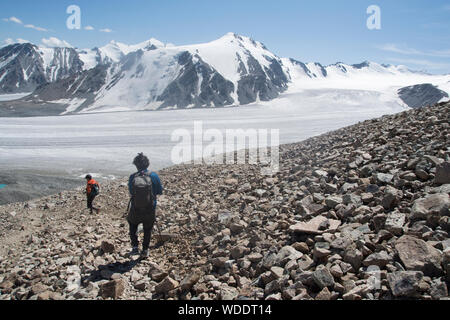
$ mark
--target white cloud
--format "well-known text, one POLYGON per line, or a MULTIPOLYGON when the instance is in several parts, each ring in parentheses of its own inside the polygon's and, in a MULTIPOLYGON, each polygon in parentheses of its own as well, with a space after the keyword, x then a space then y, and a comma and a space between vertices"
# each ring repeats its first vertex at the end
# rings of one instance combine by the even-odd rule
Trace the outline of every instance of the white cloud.
POLYGON ((53 37, 47 38, 49 39, 44 38, 41 40, 42 44, 47 47, 73 47, 69 43, 64 40, 60 40, 60 39, 53 37))
POLYGON ((396 44, 383 44, 385 45, 378 46, 378 48, 384 51, 392 52, 397 53, 408 55, 422 55, 423 53, 415 49, 404 46, 400 46, 396 44))
POLYGON ((17 38, 16 41, 16 43, 22 43, 20 44, 25 43, 30 43, 30 41, 20 38, 17 38))
POLYGON ((2 47, 10 45, 17 43, 21 43, 19 44, 26 43, 30 43, 30 41, 23 39, 19 38, 15 40, 11 38, 8 38, 3 41, 4 44, 2 45, 0 45, 0 47, 2 47))
POLYGON ((384 51, 396 53, 405 55, 409 55, 426 56, 433 57, 450 58, 450 49, 444 50, 440 50, 422 51, 402 45, 392 44, 383 44, 385 45, 377 46, 377 48, 384 51))
POLYGON ((100 32, 110 33, 113 31, 110 29, 106 28, 104 29, 100 29, 100 32))
POLYGON ((12 38, 8 38, 4 40, 4 42, 6 45, 10 45, 14 43, 14 40, 12 38))
POLYGON ((95 30, 95 28, 91 26, 87 26, 83 29, 90 31, 93 30, 95 30))
POLYGON ((25 24, 18 18, 13 16, 9 18, 3 18, 2 20, 6 22, 13 22, 22 25, 26 28, 30 28, 39 31, 47 32, 48 30, 44 28, 36 26, 32 24, 25 24))
POLYGON ((23 22, 19 19, 13 16, 9 18, 4 18, 3 21, 9 22, 13 22, 19 24, 23 24, 23 22))
POLYGON ((448 50, 434 50, 430 52, 430 55, 437 57, 442 57, 449 58, 450 56, 450 49, 446 49, 448 50))
POLYGON ((38 27, 31 24, 24 25, 25 28, 29 28, 39 31, 47 32, 48 30, 44 28, 38 27))
POLYGON ((446 69, 450 68, 450 64, 449 63, 445 63, 435 62, 423 59, 418 59, 398 58, 388 58, 388 60, 398 63, 407 64, 424 67, 429 69, 431 70, 446 69))

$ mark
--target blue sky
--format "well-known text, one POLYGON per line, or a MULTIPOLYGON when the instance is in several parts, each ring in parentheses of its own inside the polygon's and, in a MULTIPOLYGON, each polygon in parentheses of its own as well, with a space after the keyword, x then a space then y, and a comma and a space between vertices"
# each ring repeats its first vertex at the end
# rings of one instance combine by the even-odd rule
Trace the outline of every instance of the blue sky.
POLYGON ((107 1, 99 0, 2 0, 0 4, 0 45, 25 40, 38 44, 52 45, 58 39, 78 48, 91 48, 104 45, 112 40, 130 44, 138 43, 153 37, 161 41, 177 45, 207 42, 216 39, 229 32, 245 35, 262 42, 273 52, 281 57, 291 57, 304 62, 319 62, 323 64, 331 64, 339 61, 351 64, 367 60, 383 63, 406 65, 415 70, 425 70, 432 73, 450 73, 450 1, 438 0, 429 1, 423 0, 347 0, 343 1, 329 0, 304 1, 300 0, 182 0, 111 0, 107 1), (81 9, 81 30, 69 30, 66 26, 67 15, 66 10, 69 5, 78 5, 81 9), (369 17, 366 11, 371 4, 381 8, 381 30, 368 30, 366 22, 369 17), (90 26, 94 30, 85 30, 90 26))

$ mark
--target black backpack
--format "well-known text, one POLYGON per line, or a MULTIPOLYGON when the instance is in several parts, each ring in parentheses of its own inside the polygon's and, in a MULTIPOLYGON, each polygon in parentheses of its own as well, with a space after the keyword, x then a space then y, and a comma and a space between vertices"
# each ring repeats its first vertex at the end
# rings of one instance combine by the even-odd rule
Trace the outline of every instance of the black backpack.
POLYGON ((136 209, 140 211, 145 210, 152 210, 154 205, 154 198, 152 188, 152 181, 150 176, 144 173, 140 172, 141 173, 137 173, 133 179, 131 187, 132 193, 132 200, 134 209, 136 209))

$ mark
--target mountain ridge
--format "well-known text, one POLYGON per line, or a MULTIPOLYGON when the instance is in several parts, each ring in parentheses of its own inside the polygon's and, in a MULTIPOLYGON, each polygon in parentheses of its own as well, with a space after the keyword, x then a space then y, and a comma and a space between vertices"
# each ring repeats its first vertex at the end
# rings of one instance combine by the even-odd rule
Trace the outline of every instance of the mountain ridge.
MULTIPOLYGON (((263 43, 235 33, 228 33, 220 38, 206 43, 177 46, 163 43, 153 38, 135 45, 127 45, 114 40, 100 48, 89 49, 59 48, 40 48, 31 44, 16 44, 0 48, 0 92, 13 93, 25 89, 34 92, 22 100, 24 104, 55 103, 65 108, 64 114, 84 112, 197 108, 244 105, 261 101, 271 101, 292 88, 302 89, 316 86, 331 87, 333 82, 350 86, 365 86, 363 90, 371 90, 370 84, 384 85, 389 83, 392 92, 407 86, 432 83, 444 92, 450 92, 450 75, 437 76, 410 70, 404 66, 385 65, 367 61, 351 65, 339 62, 325 66, 317 62, 304 63, 291 58, 281 58, 267 49, 263 43), (28 48, 28 54, 21 54, 20 45, 28 48), (29 71, 33 64, 38 69, 33 73, 29 71), (1 54, 10 50, 10 55, 1 54), (25 80, 37 78, 34 82, 25 80)), ((403 99, 395 93, 399 102, 407 104, 408 99, 403 99)))

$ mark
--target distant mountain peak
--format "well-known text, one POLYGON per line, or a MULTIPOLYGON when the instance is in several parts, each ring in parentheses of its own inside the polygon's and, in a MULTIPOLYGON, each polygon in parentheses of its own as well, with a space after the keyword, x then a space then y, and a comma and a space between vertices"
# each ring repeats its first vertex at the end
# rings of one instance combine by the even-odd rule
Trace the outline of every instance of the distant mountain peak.
POLYGON ((364 61, 358 64, 354 64, 351 66, 357 69, 361 69, 366 67, 370 67, 371 62, 370 62, 366 60, 367 61, 364 61))
POLYGON ((223 41, 229 42, 236 41, 237 39, 238 42, 243 43, 251 44, 256 47, 260 47, 265 49, 266 51, 267 49, 263 43, 255 40, 250 37, 242 35, 232 32, 228 32, 223 36, 212 42, 223 41))

